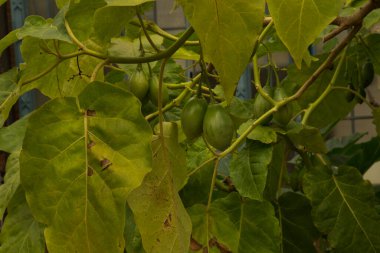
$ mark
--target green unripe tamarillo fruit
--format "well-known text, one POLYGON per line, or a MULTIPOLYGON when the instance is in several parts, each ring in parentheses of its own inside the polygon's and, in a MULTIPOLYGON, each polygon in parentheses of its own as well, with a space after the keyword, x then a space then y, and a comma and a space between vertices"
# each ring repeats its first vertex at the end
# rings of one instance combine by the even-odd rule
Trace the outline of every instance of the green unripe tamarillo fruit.
POLYGON ((185 105, 182 111, 181 116, 181 123, 183 131, 187 138, 191 140, 201 136, 203 128, 203 121, 208 105, 205 99, 194 97, 190 99, 185 105))
POLYGON ((149 81, 147 77, 141 67, 141 65, 139 65, 136 70, 131 76, 128 83, 129 90, 141 101, 146 95, 148 93, 149 87, 149 81))
MULTIPOLYGON (((253 114, 256 119, 263 115, 265 113, 272 108, 272 105, 259 93, 258 93, 254 101, 253 114)), ((271 85, 267 85, 263 87, 263 89, 268 95, 272 97, 273 95, 273 89, 269 86, 271 85)), ((268 124, 272 117, 268 117, 263 124, 268 124)))
MULTIPOLYGON (((158 106, 158 102, 159 86, 159 80, 157 76, 156 75, 152 75, 149 81, 149 98, 151 101, 155 106, 158 106)), ((163 84, 162 89, 162 106, 164 106, 168 103, 169 99, 168 89, 165 84, 163 84)))
POLYGON ((205 114, 203 121, 203 135, 206 140, 210 145, 219 150, 224 150, 230 146, 235 130, 233 121, 230 116, 227 112, 222 106, 218 104, 209 105, 205 114))
MULTIPOLYGON (((279 124, 283 126, 287 125, 291 119, 293 115, 293 109, 291 104, 287 104, 282 107, 275 113, 274 114, 274 120, 279 124)), ((283 87, 276 87, 275 91, 274 92, 274 99, 277 101, 279 101, 287 97, 287 95, 283 87)))

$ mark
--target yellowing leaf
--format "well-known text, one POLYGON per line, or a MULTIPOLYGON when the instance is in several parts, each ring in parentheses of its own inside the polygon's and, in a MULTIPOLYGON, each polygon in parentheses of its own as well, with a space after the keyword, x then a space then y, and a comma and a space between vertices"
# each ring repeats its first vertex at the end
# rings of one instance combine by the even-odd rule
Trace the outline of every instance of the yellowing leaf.
POLYGON ((42 223, 46 224, 45 237, 49 252, 69 252, 86 253, 123 252, 124 246, 125 203, 129 192, 138 187, 151 168, 151 130, 141 113, 140 102, 130 93, 105 83, 96 82, 91 84, 77 98, 54 99, 43 106, 30 117, 20 159, 22 185, 26 192, 28 203, 35 218, 42 223))
POLYGON ((132 192, 128 199, 128 203, 132 210, 142 238, 144 248, 147 253, 168 253, 187 252, 190 243, 191 225, 190 218, 186 211, 178 194, 186 179, 186 159, 184 150, 178 145, 178 132, 177 125, 174 123, 164 122, 163 140, 159 138, 153 141, 152 145, 153 149, 153 169, 145 178, 141 186, 132 192))

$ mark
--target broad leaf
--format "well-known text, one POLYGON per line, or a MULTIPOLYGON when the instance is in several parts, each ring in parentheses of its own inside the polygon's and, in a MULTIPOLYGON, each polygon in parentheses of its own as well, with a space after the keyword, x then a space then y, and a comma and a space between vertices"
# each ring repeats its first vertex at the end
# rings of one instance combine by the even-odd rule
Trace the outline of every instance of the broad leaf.
POLYGON ((18 72, 16 68, 13 68, 7 72, 0 75, 0 126, 3 126, 4 122, 8 119, 9 113, 12 107, 17 101, 20 95, 20 88, 17 84, 17 78, 18 72))
POLYGON ((153 148, 153 169, 145 178, 141 186, 132 192, 128 199, 128 203, 132 210, 135 218, 136 223, 141 234, 144 248, 147 253, 168 253, 187 252, 190 243, 191 225, 190 219, 179 197, 178 192, 182 187, 186 179, 186 164, 185 153, 178 144, 178 131, 176 123, 164 123, 163 140, 159 137, 154 140, 152 144, 153 148))
POLYGON ((0 6, 6 2, 8 0, 0 0, 0 6))
POLYGON ((309 126, 294 123, 289 126, 290 130, 288 130, 286 134, 296 147, 300 149, 304 149, 310 152, 322 153, 326 153, 327 151, 324 140, 321 134, 319 129, 309 126))
MULTIPOLYGON (((225 198, 216 200, 212 205, 212 208, 225 212, 229 217, 230 221, 232 221, 238 231, 238 238, 237 242, 238 246, 238 250, 233 252, 243 253, 250 252, 280 252, 280 230, 279 223, 275 215, 274 208, 269 202, 265 201, 261 202, 252 200, 241 200, 237 193, 233 193, 225 198)), ((224 232, 228 235, 228 230, 224 232)))
POLYGON ((147 2, 155 2, 155 0, 104 0, 106 1, 108 6, 120 6, 120 7, 124 6, 128 6, 132 7, 133 6, 137 6, 147 2))
POLYGON ((262 28, 264 14, 265 0, 250 1, 238 0, 233 1, 227 0, 212 1, 194 0, 177 0, 182 6, 187 17, 199 37, 202 47, 205 59, 212 62, 218 71, 227 101, 230 101, 234 93, 238 81, 241 75, 248 63, 252 53, 254 45, 262 28))
POLYGON ((2 218, 8 205, 10 200, 11 200, 20 184, 20 172, 19 157, 20 153, 16 151, 16 153, 10 155, 7 159, 6 169, 6 173, 4 179, 4 184, 0 185, 0 219, 2 218))
POLYGON ((380 223, 380 216, 376 211, 374 204, 374 194, 371 184, 363 180, 361 175, 355 168, 342 166, 330 168, 326 167, 316 167, 304 175, 304 190, 307 196, 311 201, 313 209, 312 213, 315 225, 322 232, 328 234, 328 239, 335 252, 376 252, 380 251, 380 235, 379 231, 380 223))
POLYGON ((143 177, 151 170, 151 129, 141 114, 139 101, 131 94, 105 83, 95 82, 88 86, 77 98, 54 99, 43 106, 30 117, 20 159, 21 169, 21 181, 27 195, 28 204, 37 220, 47 225, 45 236, 48 249, 52 252, 122 252, 124 248, 123 236, 125 213, 125 202, 129 193, 141 184, 143 177))
POLYGON ((273 146, 264 144, 257 142, 248 142, 243 149, 238 152, 233 158, 231 162, 230 173, 231 178, 235 186, 239 192, 243 197, 248 197, 252 199, 259 200, 263 200, 263 194, 265 187, 269 163, 271 162, 272 158, 273 146))
POLYGON ((277 0, 267 0, 270 13, 273 18, 277 33, 288 49, 293 58, 296 65, 301 69, 302 60, 305 60, 310 65, 311 58, 308 51, 308 47, 326 27, 329 23, 335 19, 343 5, 344 0, 338 0, 334 1, 326 0, 301 0, 297 1, 277 0))
POLYGON ((45 245, 43 233, 43 225, 38 223, 33 217, 25 198, 25 193, 20 187, 12 199, 8 209, 8 213, 0 234, 0 253, 22 252, 23 253, 45 253, 45 245))
POLYGON ((304 196, 300 194, 292 192, 288 192, 282 195, 281 195, 278 201, 279 206, 278 211, 278 216, 281 220, 282 238, 282 246, 283 250, 280 252, 289 253, 302 253, 306 252, 310 253, 317 252, 313 244, 320 234, 313 224, 313 221, 311 215, 311 207, 308 199, 304 196))

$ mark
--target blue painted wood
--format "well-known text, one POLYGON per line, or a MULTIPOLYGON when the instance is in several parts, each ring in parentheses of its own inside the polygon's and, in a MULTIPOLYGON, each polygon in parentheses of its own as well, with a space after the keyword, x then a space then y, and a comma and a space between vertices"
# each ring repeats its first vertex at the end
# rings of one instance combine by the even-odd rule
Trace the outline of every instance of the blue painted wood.
MULTIPOLYGON (((11 0, 10 5, 12 21, 12 29, 16 29, 23 26, 24 21, 28 13, 28 0, 11 0)), ((32 91, 25 94, 19 99, 19 112, 21 118, 26 115, 36 108, 35 92, 32 91)), ((20 50, 21 43, 17 42, 14 47, 15 59, 17 65, 23 62, 22 57, 20 50)))

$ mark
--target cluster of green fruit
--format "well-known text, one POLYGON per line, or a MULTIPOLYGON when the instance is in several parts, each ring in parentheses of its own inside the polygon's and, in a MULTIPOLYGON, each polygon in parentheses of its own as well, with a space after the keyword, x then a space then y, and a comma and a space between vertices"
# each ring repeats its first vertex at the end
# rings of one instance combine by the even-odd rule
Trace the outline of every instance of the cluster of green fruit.
MULTIPOLYGON (((131 92, 141 101, 148 99, 155 105, 157 106, 158 104, 159 84, 159 80, 158 76, 153 74, 148 76, 144 72, 141 64, 138 64, 136 69, 130 77, 128 83, 128 87, 131 92)), ((164 84, 162 90, 162 104, 163 106, 167 104, 169 100, 169 96, 168 89, 164 84)))
POLYGON ((222 151, 229 147, 232 141, 235 131, 233 120, 223 106, 219 104, 214 104, 208 105, 205 99, 197 97, 193 97, 188 100, 183 109, 181 115, 181 121, 183 132, 189 140, 192 140, 199 137, 203 134, 203 136, 208 143, 215 148, 222 151))

